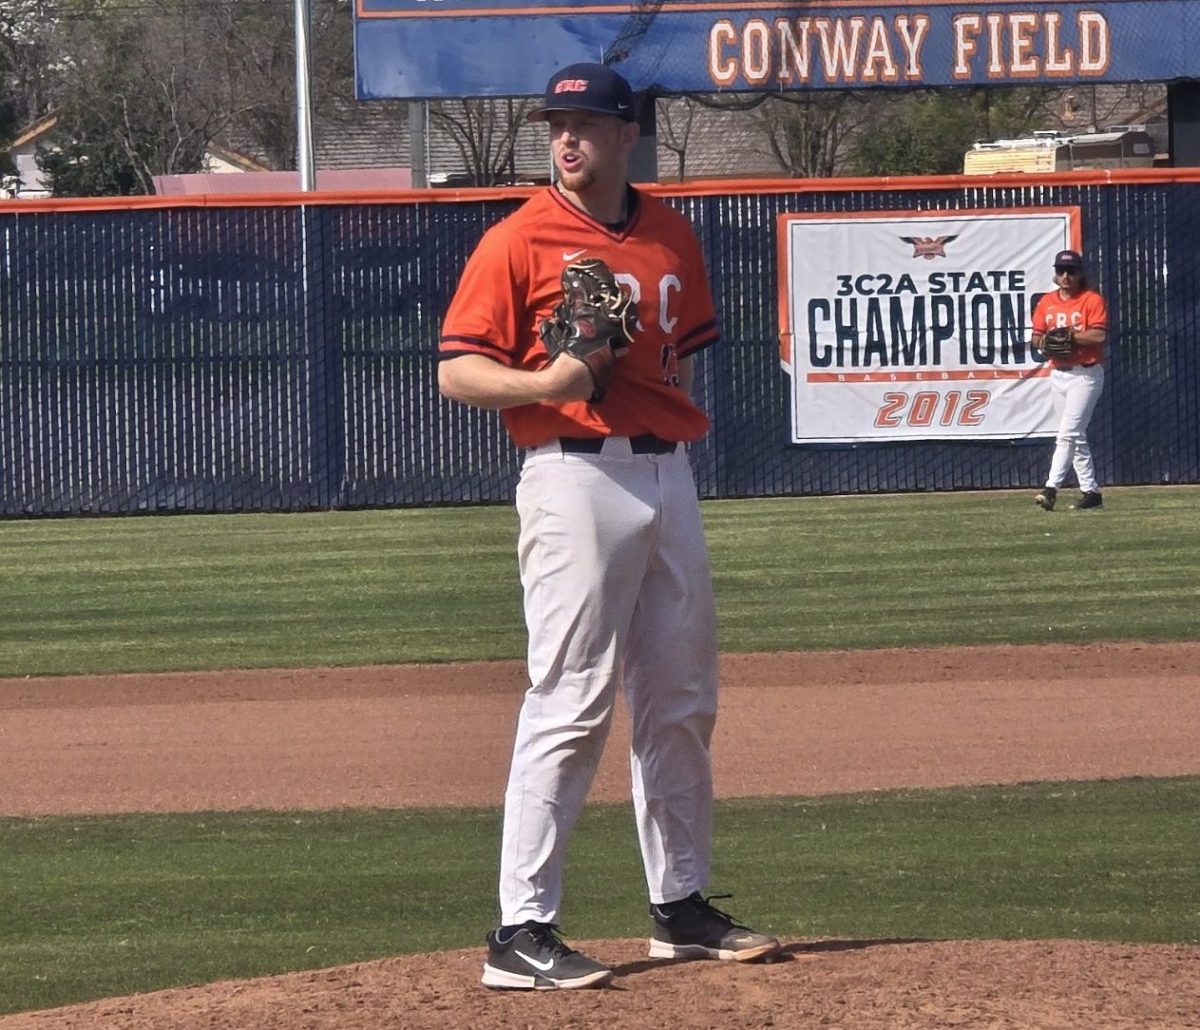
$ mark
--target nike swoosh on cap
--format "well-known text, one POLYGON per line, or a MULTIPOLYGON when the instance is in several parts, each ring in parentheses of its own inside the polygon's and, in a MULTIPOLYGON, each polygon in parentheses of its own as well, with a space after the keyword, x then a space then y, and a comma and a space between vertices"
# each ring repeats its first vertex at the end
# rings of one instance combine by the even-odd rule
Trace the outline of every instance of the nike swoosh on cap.
POLYGON ((535 959, 525 954, 518 949, 514 949, 515 954, 534 968, 544 972, 548 971, 553 967, 554 963, 553 959, 543 962, 535 959))

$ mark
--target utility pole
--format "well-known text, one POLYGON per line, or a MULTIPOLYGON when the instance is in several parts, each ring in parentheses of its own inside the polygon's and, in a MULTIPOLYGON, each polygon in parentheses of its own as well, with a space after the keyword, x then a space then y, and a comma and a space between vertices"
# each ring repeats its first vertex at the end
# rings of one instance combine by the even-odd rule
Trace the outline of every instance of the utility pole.
POLYGON ((297 156, 300 190, 307 192, 315 189, 314 151, 312 129, 311 95, 310 0, 294 0, 295 42, 295 56, 297 156))

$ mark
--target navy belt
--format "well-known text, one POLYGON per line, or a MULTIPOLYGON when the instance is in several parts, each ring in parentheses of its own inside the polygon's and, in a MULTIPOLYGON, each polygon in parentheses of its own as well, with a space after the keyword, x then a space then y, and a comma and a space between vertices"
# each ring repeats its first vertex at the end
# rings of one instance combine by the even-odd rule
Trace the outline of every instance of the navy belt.
MULTIPOLYGON (((678 442, 665 440, 652 434, 643 434, 629 438, 631 451, 635 454, 664 454, 674 452, 678 446, 678 442)), ((602 452, 606 437, 561 437, 557 441, 563 453, 575 453, 598 454, 602 452)))

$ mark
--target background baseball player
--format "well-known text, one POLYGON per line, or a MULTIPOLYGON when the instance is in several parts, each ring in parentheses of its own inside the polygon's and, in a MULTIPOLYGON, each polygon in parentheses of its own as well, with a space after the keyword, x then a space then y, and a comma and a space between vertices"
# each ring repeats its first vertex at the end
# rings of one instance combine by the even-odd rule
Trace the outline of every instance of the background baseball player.
POLYGON ((638 137, 632 90, 623 78, 603 65, 583 64, 562 68, 547 85, 545 106, 529 118, 547 121, 556 182, 486 234, 467 264, 441 330, 439 382, 443 395, 469 405, 500 410, 512 440, 526 453, 515 499, 520 522, 518 553, 528 635, 528 689, 520 712, 505 799, 499 889, 501 925, 489 934, 483 984, 503 988, 572 988, 603 984, 612 970, 567 946, 557 934, 564 852, 599 762, 620 684, 630 712, 633 801, 652 914, 651 956, 750 959, 775 951, 778 941, 741 926, 701 897, 709 876, 712 794, 709 746, 717 705, 715 608, 699 504, 685 444, 702 436, 709 422, 689 397, 693 355, 719 337, 699 244, 684 217, 626 183, 628 159, 638 137))
POLYGON ((1052 367, 1050 381, 1055 409, 1059 419, 1053 458, 1044 488, 1034 497, 1037 504, 1047 511, 1054 510, 1058 491, 1073 467, 1082 494, 1072 509, 1102 508, 1101 496, 1086 432, 1104 384, 1103 348, 1107 338, 1107 310, 1105 300, 1088 285, 1080 253, 1067 249, 1056 254, 1054 269, 1056 289, 1042 296, 1034 310, 1032 343, 1046 355, 1052 367))

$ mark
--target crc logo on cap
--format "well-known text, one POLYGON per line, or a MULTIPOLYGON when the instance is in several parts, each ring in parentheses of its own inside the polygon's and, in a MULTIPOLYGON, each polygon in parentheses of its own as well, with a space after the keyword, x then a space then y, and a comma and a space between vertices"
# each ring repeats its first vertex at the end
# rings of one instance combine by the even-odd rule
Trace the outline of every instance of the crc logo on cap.
POLYGON ((564 79, 555 85, 554 90, 555 94, 567 93, 586 92, 588 88, 588 80, 584 79, 564 79))

